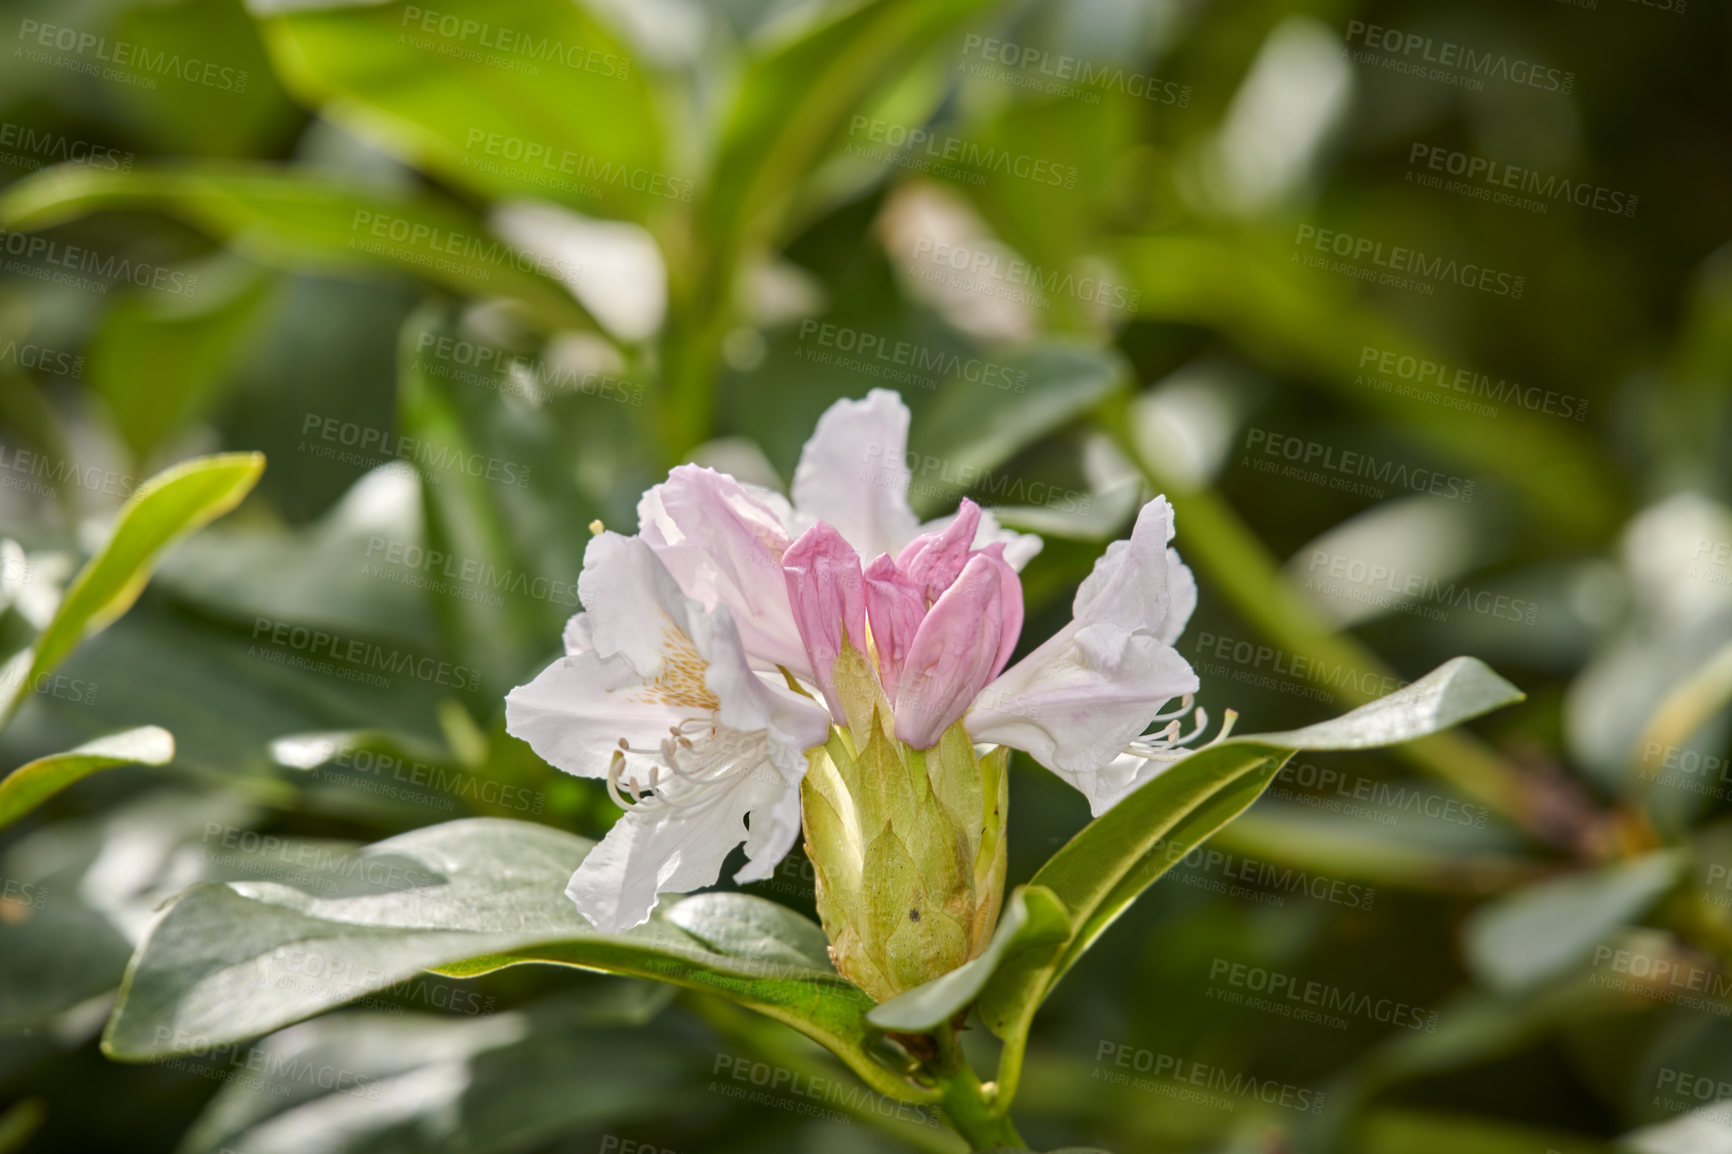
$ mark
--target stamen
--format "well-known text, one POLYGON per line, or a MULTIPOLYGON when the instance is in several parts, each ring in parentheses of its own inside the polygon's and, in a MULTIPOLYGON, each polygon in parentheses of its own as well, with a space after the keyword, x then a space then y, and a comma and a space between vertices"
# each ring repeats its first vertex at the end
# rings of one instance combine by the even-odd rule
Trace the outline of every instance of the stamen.
MULTIPOLYGON (((1160 731, 1137 738, 1124 748, 1123 752, 1129 755, 1153 760, 1175 761, 1215 745, 1228 737, 1237 719, 1237 713, 1232 710, 1225 711, 1221 728, 1214 738, 1202 745, 1193 747, 1188 744, 1201 736, 1208 726, 1208 714, 1202 707, 1194 709, 1195 725, 1189 733, 1183 733, 1179 720, 1173 720, 1160 731)), ((1184 709, 1189 709, 1192 699, 1188 694, 1183 700, 1184 709)), ((1161 720, 1174 715, 1162 712, 1155 720, 1161 720)))
POLYGON ((758 765, 767 753, 767 742, 762 734, 740 734, 721 728, 713 718, 690 718, 669 728, 669 735, 656 750, 633 747, 622 737, 609 765, 607 779, 610 798, 624 810, 678 807, 702 808, 716 803, 717 794, 702 787, 716 784, 741 767, 758 765), (650 759, 648 784, 641 785, 634 774, 628 773, 628 754, 650 759), (688 733, 709 738, 702 746, 692 740, 688 733))

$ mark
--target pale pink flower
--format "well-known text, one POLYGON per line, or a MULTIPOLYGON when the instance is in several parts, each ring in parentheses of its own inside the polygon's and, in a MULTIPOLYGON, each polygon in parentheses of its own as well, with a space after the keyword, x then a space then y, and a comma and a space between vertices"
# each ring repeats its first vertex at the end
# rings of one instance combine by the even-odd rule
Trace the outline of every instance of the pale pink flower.
POLYGON ((659 895, 713 884, 726 855, 743 840, 749 860, 738 881, 767 877, 797 836, 805 753, 845 720, 831 668, 845 643, 869 656, 894 714, 896 738, 916 749, 930 748, 959 718, 974 742, 1020 748, 1082 791, 1098 814, 1155 772, 1177 736, 1173 726, 1150 738, 1145 731, 1188 710, 1198 679, 1172 646, 1196 604, 1195 582, 1172 548, 1172 510, 1161 497, 1143 506, 1129 540, 1112 544, 1075 596, 1073 621, 1007 670, 1024 619, 1019 570, 1041 548, 1038 538, 1008 531, 970 500, 954 516, 921 525, 908 504, 907 411, 895 393, 877 389, 864 400, 833 404, 802 453, 789 500, 708 469, 681 465, 641 499, 637 538, 604 534, 591 543, 578 591, 586 608, 567 629, 567 656, 507 697, 507 728, 561 770, 606 779, 628 813, 579 867, 568 892, 585 915, 603 929, 622 929, 646 920, 659 895))

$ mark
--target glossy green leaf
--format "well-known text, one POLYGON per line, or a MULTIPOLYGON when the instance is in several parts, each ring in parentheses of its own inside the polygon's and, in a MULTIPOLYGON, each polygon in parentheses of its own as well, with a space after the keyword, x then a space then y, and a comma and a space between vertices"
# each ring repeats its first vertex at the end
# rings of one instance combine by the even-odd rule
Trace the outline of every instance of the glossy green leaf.
POLYGON ((1643 915, 1680 877, 1689 863, 1685 852, 1668 849, 1590 872, 1566 876, 1536 884, 1479 909, 1465 926, 1464 948, 1470 967, 1484 981, 1501 992, 1518 992, 1563 971, 1582 959, 1614 929, 1643 915))
POLYGON ((158 294, 136 293, 120 298, 105 316, 91 346, 89 370, 92 386, 103 396, 136 460, 143 460, 161 443, 210 409, 233 376, 232 368, 271 297, 271 280, 234 260, 227 267, 201 272, 201 293, 190 299, 158 294))
POLYGON ((981 1013, 999 1036, 1016 1037, 1026 1030, 1035 1008, 1060 977, 1142 891, 1220 827, 1250 806, 1293 754, 1300 749, 1358 749, 1393 744, 1430 734, 1521 698, 1520 692, 1476 659, 1459 657, 1397 692, 1331 720, 1297 730, 1229 739, 1190 755, 1150 780, 1083 829, 1035 874, 1030 884, 1048 887, 1071 913, 1072 928, 1068 941, 1045 956, 1027 952, 995 973, 982 995, 981 1013))
POLYGON ((14 658, 0 674, 0 722, 8 716, 38 677, 56 667, 84 637, 105 627, 128 610, 144 587, 158 554, 173 542, 235 507, 255 484, 265 465, 261 454, 237 453, 193 459, 165 471, 143 483, 117 514, 109 538, 71 583, 51 620, 27 651, 14 658))
POLYGON ((550 827, 481 817, 421 829, 366 847, 356 861, 387 860, 400 869, 401 885, 376 893, 321 899, 283 885, 263 882, 197 886, 183 894, 153 928, 136 953, 103 1041, 109 1055, 139 1061, 186 1049, 189 1039, 237 1041, 255 1037, 431 970, 463 978, 527 962, 544 962, 660 980, 714 992, 751 1006, 821 1041, 861 1070, 874 1070, 863 1050, 869 999, 826 967, 815 950, 815 928, 773 903, 741 894, 711 894, 665 904, 648 923, 624 934, 603 934, 581 916, 563 892, 567 879, 593 843, 550 827), (776 952, 763 948, 767 936, 784 943, 776 952))
POLYGON ((229 1051, 208 1063, 218 1073, 231 1067, 253 1076, 231 1080, 204 1111, 179 1148, 186 1154, 217 1154, 224 1149, 283 1154, 315 1148, 330 1154, 422 1154, 519 1150, 573 1128, 607 1126, 653 1115, 658 1103, 694 1083, 703 1071, 665 1031, 642 1028, 665 998, 647 1002, 640 992, 668 987, 608 982, 586 994, 629 992, 633 1001, 565 995, 538 1001, 514 1011, 492 1013, 479 997, 470 1018, 349 1012, 309 1022, 274 1035, 249 1052, 229 1051))
POLYGON ((0 780, 0 829, 9 825, 79 780, 101 770, 132 764, 165 765, 174 757, 173 735, 158 727, 142 727, 94 740, 67 752, 47 756, 25 764, 0 780))
POLYGON ((330 116, 383 141, 402 158, 492 199, 527 196, 560 202, 588 213, 642 220, 692 197, 693 182, 667 172, 649 75, 584 3, 535 0, 445 0, 436 8, 307 4, 268 0, 254 5, 278 70, 292 91, 330 116))
POLYGON ((493 236, 480 218, 450 201, 425 194, 385 192, 373 187, 304 176, 265 165, 210 165, 121 173, 70 165, 40 173, 10 188, 0 198, 0 223, 9 228, 41 229, 98 211, 151 209, 185 219, 262 264, 284 269, 346 276, 409 275, 469 296, 514 298, 540 323, 551 328, 594 328, 585 310, 545 271, 558 267, 524 253, 493 236))

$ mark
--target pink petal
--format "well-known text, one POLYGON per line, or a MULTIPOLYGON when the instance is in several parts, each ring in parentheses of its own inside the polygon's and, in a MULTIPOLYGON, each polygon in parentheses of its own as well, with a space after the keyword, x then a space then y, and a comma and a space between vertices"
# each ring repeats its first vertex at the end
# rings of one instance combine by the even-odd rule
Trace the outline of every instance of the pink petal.
POLYGON ((1020 582, 1003 558, 1001 546, 971 557, 962 573, 929 610, 916 635, 903 668, 895 711, 897 737, 916 749, 931 748, 952 723, 964 714, 983 688, 997 676, 1014 647, 1023 617, 1020 582))
POLYGON ((896 564, 924 591, 927 602, 933 602, 956 581, 967 562, 981 517, 981 509, 972 501, 964 497, 956 517, 942 530, 920 534, 901 551, 896 564))
POLYGON ((822 521, 803 534, 783 555, 783 572, 789 601, 814 678, 828 701, 833 717, 840 723, 846 723, 845 712, 835 694, 832 667, 845 641, 865 652, 866 639, 863 579, 858 555, 837 530, 822 521))
POLYGON ((685 594, 711 610, 725 604, 732 613, 753 665, 764 670, 783 664, 798 674, 807 673, 804 648, 793 618, 781 572, 781 558, 790 543, 778 515, 731 476, 691 464, 674 468, 666 481, 645 492, 638 509, 640 536, 658 554, 685 594))
POLYGON ((864 571, 866 609, 876 650, 881 683, 888 699, 894 706, 901 671, 920 625, 927 614, 927 598, 921 586, 901 570, 888 554, 880 554, 864 571))

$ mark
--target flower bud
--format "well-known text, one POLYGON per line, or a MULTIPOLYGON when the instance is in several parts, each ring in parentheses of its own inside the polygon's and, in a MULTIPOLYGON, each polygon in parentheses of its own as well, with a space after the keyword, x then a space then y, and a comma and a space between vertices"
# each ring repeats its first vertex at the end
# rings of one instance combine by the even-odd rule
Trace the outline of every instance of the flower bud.
POLYGON ((802 790, 807 853, 815 868, 817 907, 837 970, 880 1003, 950 971, 980 954, 990 941, 1000 909, 1006 868, 1007 748, 979 757, 960 720, 950 726, 931 749, 916 750, 894 737, 894 718, 867 657, 846 643, 834 664, 834 691, 845 708, 849 726, 834 728, 826 745, 812 748, 802 790))

